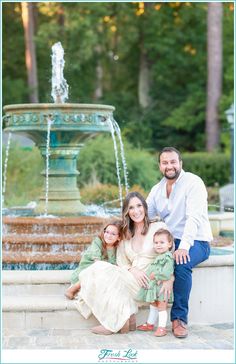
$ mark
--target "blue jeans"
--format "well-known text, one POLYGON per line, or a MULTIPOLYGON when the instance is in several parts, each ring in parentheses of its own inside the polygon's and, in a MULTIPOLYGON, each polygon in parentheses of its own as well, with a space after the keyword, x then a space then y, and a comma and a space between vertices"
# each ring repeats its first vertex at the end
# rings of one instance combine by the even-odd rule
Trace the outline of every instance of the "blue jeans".
MULTIPOLYGON (((192 268, 209 258, 210 250, 210 246, 208 242, 201 241, 195 240, 193 246, 189 249, 190 262, 185 263, 180 265, 175 264, 175 269, 174 271, 175 279, 173 287, 174 300, 171 311, 171 321, 179 319, 187 324, 188 322, 188 311, 189 309, 188 304, 190 293, 192 286, 192 268)), ((175 239, 175 250, 177 249, 180 243, 180 239, 175 239)))

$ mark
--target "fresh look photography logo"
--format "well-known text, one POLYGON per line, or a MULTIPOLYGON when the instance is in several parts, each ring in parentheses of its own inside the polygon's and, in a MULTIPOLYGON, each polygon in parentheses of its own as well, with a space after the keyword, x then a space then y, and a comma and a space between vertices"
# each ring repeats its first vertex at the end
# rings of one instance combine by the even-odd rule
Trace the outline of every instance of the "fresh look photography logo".
POLYGON ((98 355, 99 362, 107 362, 105 363, 118 362, 116 363, 123 362, 136 363, 137 361, 137 350, 130 349, 126 350, 119 350, 105 349, 101 349, 98 355))

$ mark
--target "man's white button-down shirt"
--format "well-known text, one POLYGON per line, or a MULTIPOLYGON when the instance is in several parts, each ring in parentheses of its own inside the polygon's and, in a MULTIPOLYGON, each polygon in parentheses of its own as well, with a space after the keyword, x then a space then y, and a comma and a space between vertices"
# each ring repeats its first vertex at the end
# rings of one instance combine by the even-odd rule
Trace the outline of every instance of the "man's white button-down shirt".
POLYGON ((179 247, 179 249, 188 249, 194 244, 194 240, 207 241, 209 242, 213 239, 210 225, 208 215, 207 190, 201 178, 194 174, 182 170, 177 180, 172 186, 172 190, 168 199, 166 186, 167 180, 165 177, 157 184, 152 189, 147 197, 148 211, 149 217, 154 219, 158 214, 167 225, 174 238, 177 238, 181 240, 179 247))

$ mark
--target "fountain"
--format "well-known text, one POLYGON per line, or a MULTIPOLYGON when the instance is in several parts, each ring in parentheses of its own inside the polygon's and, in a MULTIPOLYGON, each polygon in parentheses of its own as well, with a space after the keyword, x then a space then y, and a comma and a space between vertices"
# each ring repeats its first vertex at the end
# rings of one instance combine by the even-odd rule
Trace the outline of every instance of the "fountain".
POLYGON ((77 104, 63 103, 67 97, 67 84, 63 77, 63 69, 64 65, 62 48, 59 42, 52 47, 53 51, 52 62, 53 66, 52 89, 52 94, 55 103, 9 105, 4 107, 6 126, 5 131, 11 133, 15 133, 23 135, 33 140, 40 150, 45 162, 45 171, 42 172, 45 177, 45 190, 34 212, 38 215, 45 213, 60 216, 84 214, 85 209, 80 200, 80 194, 77 185, 77 178, 79 174, 76 167, 76 162, 79 152, 86 140, 101 132, 110 132, 109 122, 112 118, 113 106, 89 104, 77 104), (50 152, 48 153, 49 140, 50 142, 50 152), (47 158, 49 153, 51 158, 47 158))
MULTIPOLYGON (((81 203, 79 190, 77 184, 77 178, 79 174, 77 170, 77 157, 86 140, 102 132, 111 132, 117 157, 117 148, 114 133, 119 131, 119 127, 113 118, 114 107, 106 105, 64 103, 68 97, 68 86, 63 76, 64 60, 64 51, 59 41, 52 48, 52 97, 55 103, 8 105, 4 107, 6 126, 5 130, 10 135, 14 133, 23 135, 33 140, 40 150, 44 159, 45 169, 42 173, 45 178, 45 188, 33 213, 34 217, 15 217, 7 216, 3 218, 4 227, 3 246, 3 263, 8 264, 32 264, 36 263, 45 264, 79 263, 80 253, 90 242, 92 238, 100 229, 105 218, 84 216, 86 212, 85 206, 81 203)), ((120 189, 120 201, 122 196, 119 166, 118 160, 116 164, 120 189)), ((6 162, 4 168, 4 193, 6 188, 6 162)), ((120 139, 121 152, 123 156, 123 145, 120 139)), ((127 171, 123 174, 127 179, 127 171)), ((122 157, 124 168, 126 166, 122 157)), ((127 180, 124 181, 127 187, 127 180)), ((10 141, 9 137, 8 150, 10 141)))

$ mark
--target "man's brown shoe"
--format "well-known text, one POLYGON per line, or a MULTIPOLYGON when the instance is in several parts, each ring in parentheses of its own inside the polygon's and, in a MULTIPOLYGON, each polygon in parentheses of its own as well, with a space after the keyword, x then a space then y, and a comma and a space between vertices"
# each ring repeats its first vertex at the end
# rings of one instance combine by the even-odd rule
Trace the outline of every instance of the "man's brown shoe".
POLYGON ((188 335, 187 325, 182 321, 179 319, 177 319, 172 321, 172 331, 175 337, 180 338, 186 338, 188 335))

